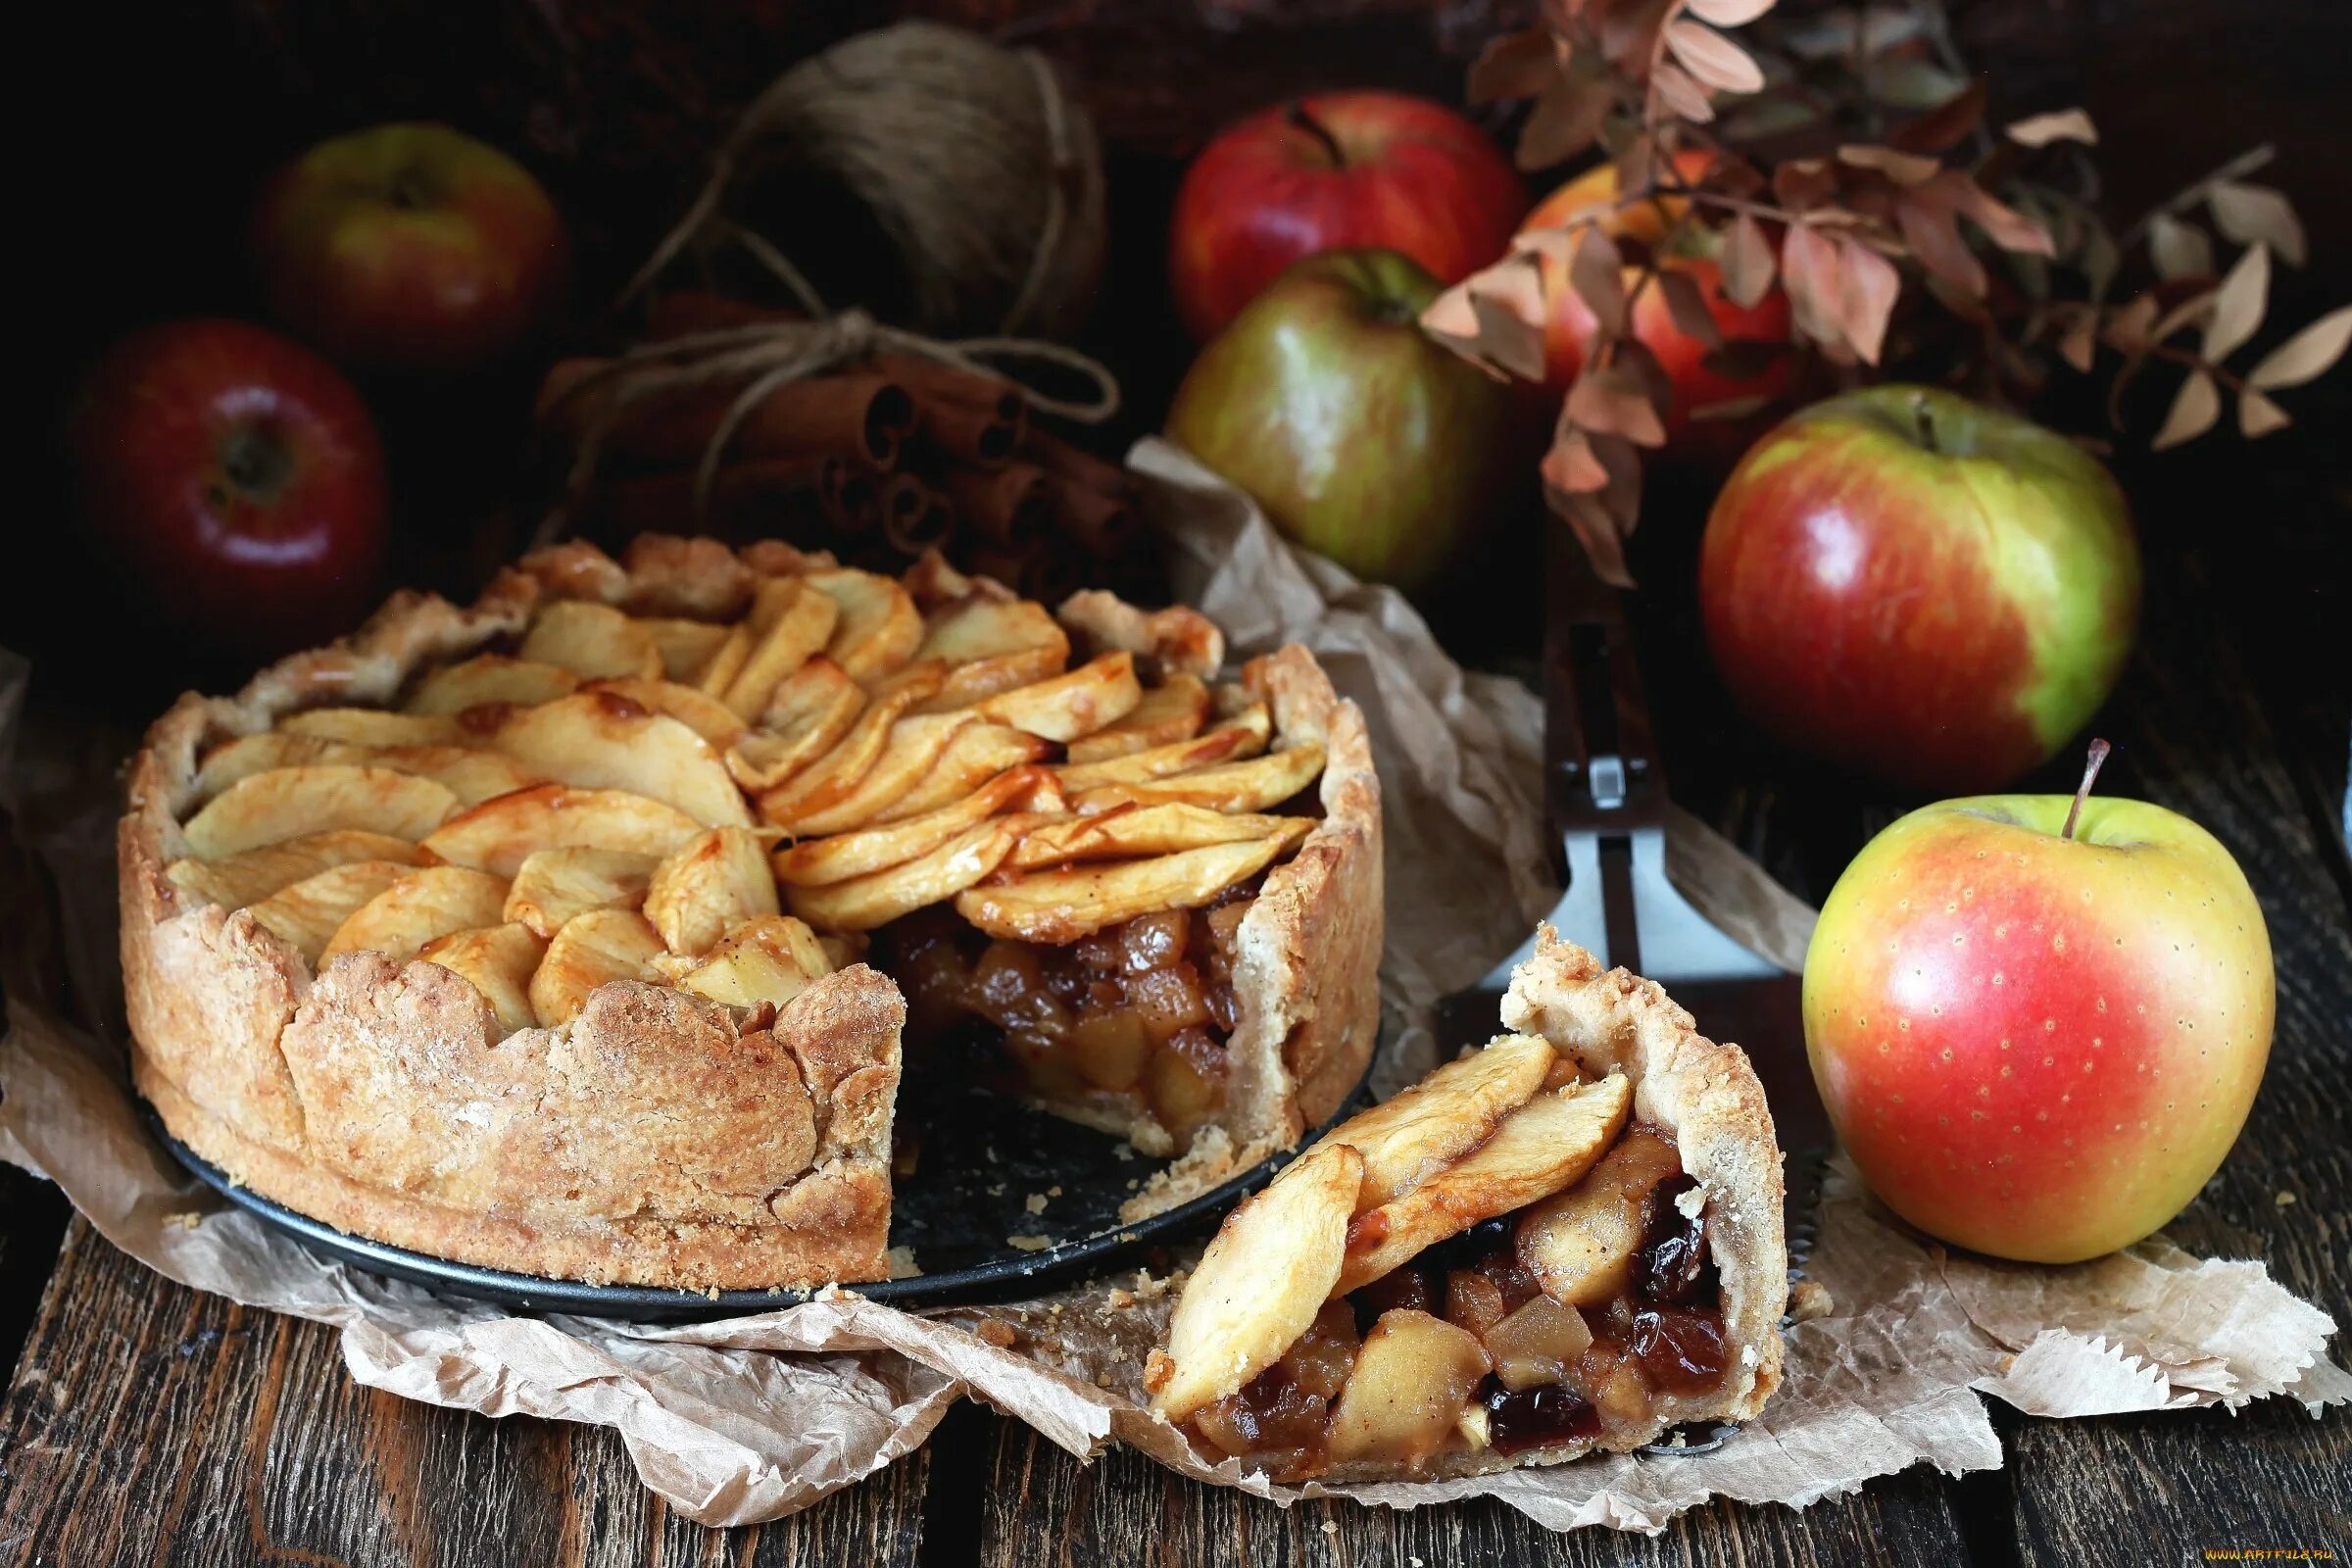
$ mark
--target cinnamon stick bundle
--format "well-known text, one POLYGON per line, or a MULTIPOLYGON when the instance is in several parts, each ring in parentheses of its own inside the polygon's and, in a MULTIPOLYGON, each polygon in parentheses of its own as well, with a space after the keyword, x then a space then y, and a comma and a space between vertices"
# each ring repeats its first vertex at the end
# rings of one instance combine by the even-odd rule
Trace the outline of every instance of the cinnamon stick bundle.
MULTIPOLYGON (((601 453, 617 461, 590 480, 578 512, 616 533, 708 526, 724 532, 795 530, 831 543, 844 559, 884 569, 937 548, 1050 604, 1086 582, 1136 566, 1137 497, 1126 469, 1032 423, 1029 396, 1004 377, 908 352, 889 351, 771 389, 737 424, 713 473, 703 515, 695 515, 695 477, 745 383, 691 387, 613 412, 609 388, 587 382, 610 362, 572 359, 553 368, 541 389, 541 423, 577 441, 596 433, 601 453)), ((800 314, 684 290, 659 299, 649 308, 647 340, 662 341, 804 319, 800 314)))
POLYGON ((1023 550, 1044 537, 1054 517, 1046 471, 1033 463, 1018 460, 993 471, 952 466, 941 474, 941 488, 958 517, 991 543, 1011 551, 1023 550))
POLYGON ((909 557, 946 545, 957 526, 957 516, 942 494, 911 474, 900 473, 883 482, 880 500, 882 533, 891 545, 909 557))
MULTIPOLYGON (((830 453, 854 457, 880 473, 895 468, 902 444, 916 428, 916 411, 905 387, 877 372, 867 370, 797 380, 772 389, 735 428, 729 454, 760 458, 830 453)), ((711 387, 647 400, 622 410, 602 433, 603 448, 614 456, 649 465, 698 465, 741 392, 737 387, 711 387)), ((585 440, 604 418, 609 408, 585 382, 608 363, 591 359, 560 361, 543 381, 539 402, 542 422, 577 440, 585 440)))

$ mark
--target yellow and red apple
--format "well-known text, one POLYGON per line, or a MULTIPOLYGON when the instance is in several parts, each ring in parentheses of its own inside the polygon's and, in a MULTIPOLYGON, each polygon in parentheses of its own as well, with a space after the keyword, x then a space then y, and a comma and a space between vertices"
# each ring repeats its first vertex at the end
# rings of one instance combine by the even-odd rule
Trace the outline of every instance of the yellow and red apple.
POLYGON ((2068 833, 2069 796, 1997 796, 1950 801, 1914 811, 1884 830, 1845 870, 1822 910, 1803 975, 1803 1015, 1813 1072, 1838 1133, 1868 1184, 1896 1213, 1933 1236, 1980 1251, 2027 1261, 2070 1263, 2141 1240, 2171 1220, 2214 1174, 2240 1131, 2264 1072, 2275 1017, 2274 964, 2262 911, 2232 856, 2202 827, 2157 805, 2089 798, 2068 833))
POLYGON ((1931 387, 1886 386, 1843 394, 1802 410, 1751 446, 1717 496, 1702 542, 1697 592, 1715 665, 1740 707, 1766 730, 1803 750, 1906 786, 1938 791, 1996 790, 2049 758, 2086 722, 2120 677, 2137 627, 2141 563, 2125 497, 2100 463, 2073 443, 2029 421, 1931 387))
POLYGON ((1311 95, 1248 116, 1218 134, 1187 170, 1170 221, 1170 277, 1180 316, 1198 342, 1214 335, 1294 261, 1327 250, 1377 247, 1400 251, 1446 285, 1500 257, 1526 206, 1525 190, 1515 171, 1483 131, 1454 111, 1428 99, 1393 92, 1352 91, 1311 95))
POLYGON ((298 334, 339 363, 376 368, 454 370, 475 367, 512 349, 540 327, 561 299, 569 259, 564 224, 538 180, 503 152, 444 124, 394 122, 331 138, 309 149, 278 172, 265 188, 254 215, 252 245, 272 312, 298 334))

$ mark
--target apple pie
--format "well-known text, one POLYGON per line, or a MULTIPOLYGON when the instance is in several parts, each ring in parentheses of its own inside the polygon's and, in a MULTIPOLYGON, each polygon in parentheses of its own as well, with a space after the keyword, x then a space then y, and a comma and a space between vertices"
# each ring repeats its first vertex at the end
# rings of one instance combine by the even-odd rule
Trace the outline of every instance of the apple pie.
POLYGON ((1327 1134, 1229 1216, 1191 1275, 1144 1378, 1156 1413, 1182 1430, 1197 1452, 1288 1482, 1462 1474, 1640 1447, 1683 1423, 1737 1421, 1757 1413, 1779 1381, 1787 1286, 1781 1159, 1759 1082, 1740 1049, 1707 1041, 1656 985, 1598 962, 1547 930, 1502 1004, 1508 1033, 1327 1134))
POLYGON ((1327 1120, 1362 1075, 1376 1033, 1381 906, 1379 797, 1361 715, 1296 646, 1224 671, 1223 636, 1202 615, 1082 592, 1053 611, 930 557, 894 578, 782 546, 644 536, 618 561, 581 544, 543 550, 501 574, 473 607, 402 594, 345 642, 283 660, 228 700, 186 696, 153 728, 133 764, 120 835, 123 962, 137 1084, 177 1138, 255 1191, 349 1231, 458 1260, 557 1277, 710 1289, 870 1280, 886 1274, 894 1121, 903 1075, 987 1074, 1038 1103, 1175 1160, 1133 1204, 1139 1214, 1194 1195, 1327 1120))

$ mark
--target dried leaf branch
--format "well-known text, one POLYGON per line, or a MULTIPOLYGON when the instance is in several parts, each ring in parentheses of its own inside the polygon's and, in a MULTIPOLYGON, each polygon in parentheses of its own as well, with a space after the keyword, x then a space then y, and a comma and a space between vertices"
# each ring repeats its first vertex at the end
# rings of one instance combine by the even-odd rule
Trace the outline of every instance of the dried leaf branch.
POLYGON ((2231 395, 2243 434, 2257 437, 2289 422, 2271 393, 2320 375, 2352 344, 2352 309, 2322 317, 2241 372, 2230 365, 2263 326, 2273 262, 2302 265, 2304 230, 2282 192, 2247 181, 2272 156, 2259 147, 2194 182, 2116 235, 2095 208, 2097 128, 2080 108, 2034 115, 1991 131, 1983 122, 1985 93, 1960 63, 1937 0, 1862 4, 1779 17, 1771 0, 1550 0, 1540 25, 1494 39, 1469 74, 1474 101, 1532 100, 1516 150, 1521 168, 1544 169, 1599 147, 1614 167, 1614 195, 1521 236, 1510 255, 1444 294, 1423 318, 1430 333, 1494 372, 1532 380, 1545 377, 1544 259, 1565 266, 1567 284, 1594 322, 1541 471, 1548 498, 1612 580, 1627 581, 1622 544, 1638 522, 1643 451, 1664 445, 1672 418, 1745 417, 1758 400, 1676 412, 1671 381, 1633 326, 1639 301, 1655 289, 1677 330, 1708 348, 1708 368, 1732 376, 1788 346, 1724 338, 1687 259, 1702 256, 1719 270, 1722 296, 1744 310, 1784 290, 1797 348, 1840 380, 1889 373, 1937 377, 2000 402, 2027 403, 2058 365, 2092 373, 2103 346, 2117 356, 2109 408, 2120 429, 2124 391, 2155 365, 2180 369, 2182 379, 2152 445, 2166 449, 2213 428, 2231 395), (1627 216, 1647 204, 1665 221, 1635 226, 1627 216))

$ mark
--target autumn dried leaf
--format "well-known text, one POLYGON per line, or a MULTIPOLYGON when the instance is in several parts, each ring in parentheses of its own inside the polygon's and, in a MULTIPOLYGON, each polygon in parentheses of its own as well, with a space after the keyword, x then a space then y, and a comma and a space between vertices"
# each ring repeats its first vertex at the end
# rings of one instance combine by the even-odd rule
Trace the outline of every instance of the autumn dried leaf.
POLYGON ((1596 576, 1612 587, 1629 590, 1637 586, 1624 558, 1623 536, 1610 513, 1591 495, 1565 495, 1553 497, 1555 510, 1565 518, 1583 549, 1596 576))
POLYGON ((2005 134, 2012 141, 2029 148, 2040 148, 2062 140, 2096 146, 2098 138, 2094 124, 2085 111, 2075 108, 2036 115, 2014 122, 2005 128, 2005 134))
POLYGON ((1636 371, 1615 366, 1588 367, 1571 388, 1566 405, 1566 418, 1587 431, 1618 435, 1642 447, 1663 446, 1666 435, 1659 412, 1636 371))
POLYGON ((2352 343, 2352 307, 2343 307, 2313 321, 2259 361, 2245 378, 2250 387, 2273 390, 2297 386, 2316 378, 2338 361, 2352 343))
POLYGON ((2239 431, 2249 439, 2260 438, 2291 423, 2290 416, 2274 401, 2259 390, 2248 388, 2239 395, 2239 431))
POLYGON ((1720 262, 1724 294, 1741 308, 1750 308, 1762 300, 1772 287, 1778 270, 1774 250, 1761 224, 1751 215, 1739 214, 1727 231, 1720 262))
POLYGON ((1661 63, 1652 74, 1650 83, 1658 98, 1667 108, 1682 119, 1698 123, 1710 122, 1715 117, 1707 91, 1694 77, 1673 63, 1661 63))
POLYGON ((1948 189, 1959 212, 1976 222, 1998 247, 2011 252, 2047 258, 2055 254, 2054 240, 2045 226, 1991 197, 1969 175, 1948 171, 1937 182, 1949 181, 1948 189))
POLYGON ((1897 224, 1911 250, 1932 276, 1939 278, 1972 299, 1984 299, 1988 280, 1982 263, 1961 237, 1954 209, 1946 197, 1932 187, 1904 193, 1894 206, 1897 224))
POLYGON ((1510 375, 1526 380, 1541 380, 1545 373, 1546 360, 1543 326, 1545 315, 1541 270, 1530 258, 1513 255, 1469 279, 1468 298, 1476 319, 1480 357, 1510 375))
POLYGON ((2079 373, 2088 373, 2094 364, 2097 344, 2098 316, 2095 311, 2083 309, 2059 336, 2058 345, 2060 356, 2079 373))
POLYGON ((1884 256, 1856 240, 1838 240, 1841 328, 1847 341, 1866 364, 1879 364, 1886 332, 1901 288, 1899 273, 1884 256))
POLYGON ((2182 444, 2206 432, 2217 422, 2221 410, 2220 396, 2213 378, 2201 369, 2186 377, 2177 394, 2162 427, 2151 443, 2152 450, 2161 451, 2182 444))
POLYGON ((1543 460, 1540 471, 1545 483, 1563 492, 1577 494, 1602 490, 1610 483, 1610 472, 1593 451, 1591 436, 1583 430, 1570 428, 1563 431, 1543 460))
POLYGON ((1761 89, 1766 79, 1760 67, 1746 51, 1720 32, 1698 22, 1680 20, 1667 23, 1664 35, 1667 47, 1699 83, 1723 92, 1751 93, 1761 89))
POLYGON ((2273 188, 2224 181, 2213 186, 2207 199, 2216 223, 2224 235, 2242 244, 2263 243, 2289 265, 2299 267, 2305 263, 2307 252, 2304 229, 2287 197, 2273 188))
POLYGON ((1783 277, 1790 299, 1795 323, 1805 335, 1828 346, 1842 342, 1838 321, 1841 305, 1836 242, 1810 224, 1791 224, 1784 241, 1781 261, 1783 277))
POLYGON ((1697 280, 1690 271, 1668 267, 1655 272, 1652 285, 1659 289, 1676 327, 1686 336, 1712 348, 1721 342, 1721 332, 1697 280))
POLYGON ((1980 123, 1988 93, 1984 82, 1972 80, 1962 92, 1908 121, 1888 137, 1890 145, 1904 151, 1919 153, 1940 153, 1959 143, 1980 123))
POLYGON ((1865 66, 1862 74, 1862 86, 1871 97, 1891 108, 1916 112, 1934 110, 1967 91, 1967 81, 1926 59, 1905 55, 1876 57, 1865 66))
POLYGON ((1743 25, 1756 20, 1772 9, 1777 0, 1687 0, 1686 11, 1690 15, 1719 27, 1729 28, 1743 25))
POLYGON ((1470 103, 1483 104, 1540 96, 1558 78, 1563 56, 1559 45, 1547 29, 1538 26, 1490 38, 1468 72, 1467 94, 1470 103))
POLYGON ((2215 259, 2210 241, 2203 230, 2161 211, 2150 220, 2148 242, 2151 260, 2159 277, 2169 280, 2185 276, 2209 275, 2215 271, 2215 259))
POLYGON ((1542 169, 1563 162, 1587 149, 1597 136, 1613 101, 1606 78, 1575 73, 1562 74, 1539 95, 1514 151, 1515 162, 1524 172, 1542 169))
POLYGON ((1942 166, 1936 159, 1879 145, 1850 143, 1839 146, 1837 157, 1840 163, 1884 173, 1899 185, 1921 185, 1942 172, 1942 166))
POLYGON ((1600 331, 1610 337, 1620 336, 1627 330, 1627 305, 1623 277, 1623 261, 1611 237, 1597 223, 1583 228, 1568 270, 1571 287, 1592 313, 1600 331))
POLYGON ((1815 158, 1794 160, 1779 165, 1772 172, 1772 188, 1775 199, 1783 206, 1797 214, 1835 198, 1838 188, 1837 176, 1825 160, 1815 158))
POLYGON ((1419 323, 1425 332, 1455 352, 1473 360, 1478 359, 1478 317, 1468 295, 1472 279, 1444 290, 1423 312, 1419 323))
POLYGON ((2259 242, 2249 247, 2231 268, 2215 294, 2212 314, 2205 324, 2201 353, 2208 362, 2219 364, 2252 337, 2260 324, 2267 307, 2270 276, 2269 247, 2259 242))

